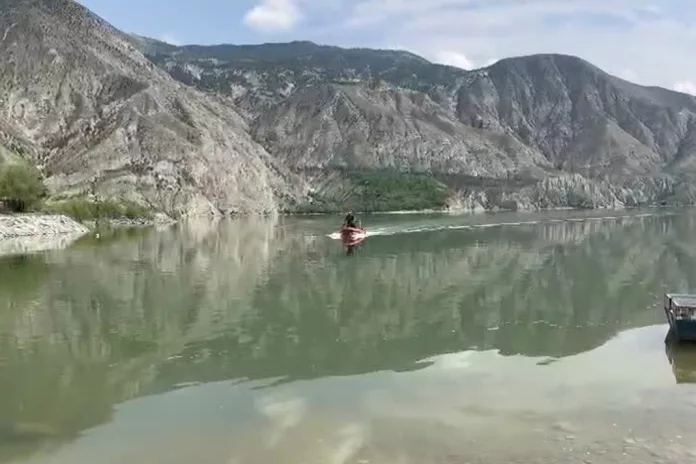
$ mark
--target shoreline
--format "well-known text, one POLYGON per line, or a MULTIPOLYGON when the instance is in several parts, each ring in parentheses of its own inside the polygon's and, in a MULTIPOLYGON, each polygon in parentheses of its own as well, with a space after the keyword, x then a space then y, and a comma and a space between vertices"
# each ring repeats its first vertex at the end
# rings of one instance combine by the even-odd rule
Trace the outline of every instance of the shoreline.
POLYGON ((65 215, 33 213, 25 214, 0 214, 0 240, 17 238, 22 237, 51 237, 60 235, 75 234, 85 234, 89 232, 89 228, 75 220, 65 215))
MULTIPOLYGON (((455 216, 458 215, 474 215, 498 213, 530 213, 568 211, 583 211, 587 212, 596 211, 626 211, 646 209, 687 208, 696 206, 696 205, 642 205, 638 206, 626 206, 585 208, 567 207, 536 208, 524 209, 507 209, 503 208, 487 209, 435 209, 413 210, 371 211, 362 211, 354 210, 352 214, 367 215, 415 215, 438 214, 455 216)), ((286 216, 294 216, 298 217, 307 216, 333 216, 346 214, 343 212, 317 212, 305 213, 283 212, 279 215, 286 216)))
POLYGON ((83 235, 106 228, 125 228, 148 227, 164 223, 177 223, 172 219, 165 220, 159 216, 152 219, 138 218, 117 218, 79 221, 63 214, 32 213, 12 214, 0 213, 0 241, 8 240, 26 237, 52 237, 66 235, 83 235))
MULTIPOLYGON (((78 221, 66 215, 38 213, 8 214, 0 214, 0 242, 23 237, 52 237, 64 235, 76 235, 80 236, 106 228, 134 228, 149 227, 166 224, 175 224, 189 217, 183 217, 178 220, 157 212, 152 219, 138 218, 131 219, 121 218, 78 221)), ((557 207, 553 208, 514 210, 503 209, 485 210, 450 209, 402 210, 391 211, 353 212, 364 216, 379 215, 420 215, 437 214, 453 216, 460 215, 475 215, 516 212, 523 213, 569 211, 628 211, 644 209, 665 209, 671 206, 658 205, 644 206, 587 208, 557 207)), ((290 217, 337 216, 343 214, 338 212, 318 212, 306 213, 278 212, 277 216, 290 217)), ((230 217, 253 216, 253 214, 245 215, 219 215, 220 218, 230 217)))
POLYGON ((14 255, 32 253, 66 248, 87 235, 94 234, 98 236, 100 231, 105 231, 109 229, 129 229, 155 227, 160 224, 171 224, 177 222, 157 215, 153 219, 137 218, 131 219, 125 218, 79 221, 66 215, 41 213, 36 212, 19 214, 0 214, 0 258, 14 255))

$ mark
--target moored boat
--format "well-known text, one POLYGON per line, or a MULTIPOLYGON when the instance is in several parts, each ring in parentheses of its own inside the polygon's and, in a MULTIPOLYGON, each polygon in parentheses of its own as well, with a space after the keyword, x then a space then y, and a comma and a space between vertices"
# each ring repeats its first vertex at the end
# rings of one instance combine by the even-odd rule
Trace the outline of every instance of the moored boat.
POLYGON ((682 341, 696 341, 696 294, 665 294, 664 311, 670 327, 670 331, 677 342, 682 341))

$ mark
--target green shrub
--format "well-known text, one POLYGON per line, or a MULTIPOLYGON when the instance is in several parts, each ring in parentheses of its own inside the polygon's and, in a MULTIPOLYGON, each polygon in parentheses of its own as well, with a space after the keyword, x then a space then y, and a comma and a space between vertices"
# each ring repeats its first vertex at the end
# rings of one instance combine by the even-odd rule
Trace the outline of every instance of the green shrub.
POLYGON ((96 215, 96 211, 93 203, 83 200, 73 199, 47 205, 43 208, 46 212, 54 214, 63 214, 71 217, 79 221, 90 219, 96 215))
POLYGON ((449 194, 447 187, 431 177, 424 174, 405 173, 388 170, 381 171, 352 173, 348 176, 356 186, 347 206, 364 211, 371 212, 402 210, 440 209, 446 205, 449 194))
POLYGON ((18 213, 29 211, 39 205, 42 198, 46 195, 47 191, 40 172, 36 168, 22 164, 11 164, 0 168, 0 200, 4 202, 9 209, 18 213))
POLYGON ((71 217, 79 221, 106 219, 120 219, 124 218, 131 219, 152 219, 152 213, 146 208, 135 203, 127 201, 105 200, 93 200, 86 198, 73 198, 57 202, 45 206, 44 211, 54 214, 63 214, 71 217))
POLYGON ((152 219, 152 212, 146 208, 138 204, 130 202, 122 202, 123 210, 123 216, 130 219, 143 218, 148 219, 152 219))
POLYGON ((348 179, 350 185, 342 187, 332 195, 310 195, 310 200, 296 207, 294 212, 301 213, 334 213, 349 210, 367 212, 381 212, 403 210, 418 211, 416 210, 440 209, 446 206, 450 192, 447 186, 430 176, 425 174, 406 173, 393 170, 361 171, 345 172, 343 177, 348 179))

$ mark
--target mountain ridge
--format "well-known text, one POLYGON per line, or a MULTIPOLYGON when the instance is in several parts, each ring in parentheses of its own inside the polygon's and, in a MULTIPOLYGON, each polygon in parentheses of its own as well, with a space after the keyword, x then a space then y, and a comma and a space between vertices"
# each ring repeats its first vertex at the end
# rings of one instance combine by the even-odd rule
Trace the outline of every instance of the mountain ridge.
POLYGON ((5 0, 0 25, 6 32, 0 50, 6 72, 0 82, 0 101, 6 110, 0 122, 3 149, 19 153, 42 170, 53 195, 123 197, 176 216, 209 213, 258 213, 307 210, 342 210, 370 192, 393 199, 371 205, 378 210, 398 206, 414 185, 426 185, 412 176, 426 176, 431 183, 420 192, 429 198, 439 198, 443 188, 449 197, 429 206, 453 209, 528 209, 552 207, 618 207, 665 204, 692 204, 696 198, 692 182, 696 175, 696 97, 656 87, 643 87, 611 75, 584 59, 558 52, 510 57, 471 71, 434 63, 407 51, 325 46, 308 41, 239 45, 176 45, 120 31, 73 0, 5 0), (372 175, 369 188, 362 173, 387 172, 384 179, 372 175))
POLYGON ((68 196, 92 195, 130 199, 175 216, 219 212, 262 212, 278 210, 278 197, 289 192, 281 168, 249 135, 243 120, 230 106, 220 103, 218 99, 177 82, 147 59, 115 28, 74 1, 15 0, 6 2, 9 7, 0 14, 0 25, 6 32, 0 47, 0 55, 5 63, 0 98, 9 114, 9 126, 30 142, 33 154, 28 160, 41 168, 53 193, 68 196))

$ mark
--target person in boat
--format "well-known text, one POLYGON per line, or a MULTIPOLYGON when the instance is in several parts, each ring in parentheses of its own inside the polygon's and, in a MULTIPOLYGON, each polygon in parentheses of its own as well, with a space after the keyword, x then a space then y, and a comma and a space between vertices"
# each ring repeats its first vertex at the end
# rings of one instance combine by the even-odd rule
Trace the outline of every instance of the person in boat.
POLYGON ((343 225, 343 227, 354 228, 358 228, 358 226, 356 223, 355 218, 352 213, 353 212, 349 212, 346 216, 343 225))

